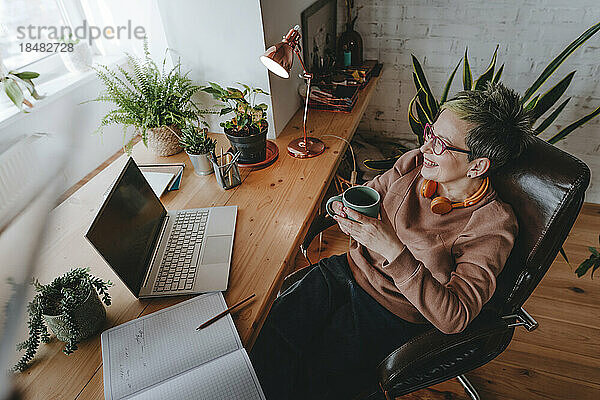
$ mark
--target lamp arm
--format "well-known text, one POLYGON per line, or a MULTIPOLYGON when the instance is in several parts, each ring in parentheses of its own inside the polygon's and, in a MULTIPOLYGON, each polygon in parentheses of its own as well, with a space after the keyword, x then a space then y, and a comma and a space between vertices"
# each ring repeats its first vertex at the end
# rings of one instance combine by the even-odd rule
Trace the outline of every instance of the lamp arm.
POLYGON ((303 120, 303 140, 305 146, 307 142, 306 121, 307 121, 308 107, 310 92, 311 81, 313 77, 313 74, 307 72, 305 65, 301 56, 299 47, 296 42, 293 46, 294 51, 298 57, 302 67, 303 72, 301 76, 302 78, 306 79, 307 83, 306 97, 305 102, 303 120))
POLYGON ((299 31, 300 29, 299 25, 295 25, 283 38, 283 42, 288 43, 292 48, 299 60, 302 67, 303 73, 301 77, 306 79, 312 78, 312 74, 308 73, 300 52, 301 48, 300 43, 301 35, 299 31))
POLYGON ((298 57, 299 60, 303 71, 302 77, 306 79, 309 79, 313 77, 313 76, 311 73, 307 72, 307 70, 304 63, 302 58, 300 54, 300 51, 299 46, 295 45, 294 47, 293 45, 294 51, 298 57))

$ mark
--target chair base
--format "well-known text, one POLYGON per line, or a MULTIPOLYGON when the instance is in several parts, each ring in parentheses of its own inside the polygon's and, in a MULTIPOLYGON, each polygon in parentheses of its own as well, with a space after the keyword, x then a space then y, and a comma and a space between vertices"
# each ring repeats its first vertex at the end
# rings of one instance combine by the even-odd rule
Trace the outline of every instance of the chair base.
MULTIPOLYGON (((471 400, 481 400, 480 396, 470 381, 463 375, 456 376, 457 379, 463 387, 464 390, 471 400)), ((387 392, 386 394, 382 389, 372 393, 369 397, 360 397, 361 400, 394 400, 387 392)))
POLYGON ((481 399, 478 393, 474 387, 468 379, 463 375, 460 375, 456 377, 463 387, 467 395, 473 400, 481 400, 481 399))

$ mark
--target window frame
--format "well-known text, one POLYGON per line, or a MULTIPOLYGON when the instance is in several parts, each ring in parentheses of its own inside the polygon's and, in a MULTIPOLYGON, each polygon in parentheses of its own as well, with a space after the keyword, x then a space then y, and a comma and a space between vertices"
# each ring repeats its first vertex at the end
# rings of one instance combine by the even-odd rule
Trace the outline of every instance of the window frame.
MULTIPOLYGON (((87 20, 84 8, 80 0, 56 0, 58 4, 66 24, 68 24, 73 30, 73 27, 82 26, 85 20, 87 20)), ((95 40, 91 46, 93 55, 97 55, 101 54, 95 40)))
MULTIPOLYGON (((80 0, 52 0, 56 2, 57 6, 64 24, 72 29, 73 27, 83 23, 84 18, 83 8, 81 7, 80 0)), ((20 71, 29 70, 33 68, 41 67, 45 71, 58 72, 62 63, 58 54, 56 53, 49 53, 41 58, 18 67, 14 70, 20 71), (48 59, 53 58, 52 61, 48 59)), ((97 49, 93 48, 93 54, 97 54, 97 49)), ((63 72, 67 72, 66 67, 63 72)))
MULTIPOLYGON (((75 73, 71 72, 67 69, 58 53, 53 53, 17 68, 16 71, 33 71, 39 73, 40 77, 35 80, 36 88, 47 86, 53 88, 52 93, 42 93, 40 90, 40 94, 54 97, 54 92, 62 90, 56 87, 55 83, 61 83, 67 86, 74 84, 81 79, 88 79, 89 72, 83 73, 75 73)), ((81 26, 86 19, 83 5, 81 4, 81 0, 54 0, 57 4, 63 20, 64 26, 69 26, 73 29, 78 26, 81 26)), ((18 107, 17 109, 7 96, 0 93, 0 124, 14 114, 19 112, 18 107)), ((101 53, 94 41, 91 47, 94 63, 101 62, 104 58, 111 60, 116 57, 101 57, 101 53)), ((1 56, 0 63, 5 67, 1 56)))

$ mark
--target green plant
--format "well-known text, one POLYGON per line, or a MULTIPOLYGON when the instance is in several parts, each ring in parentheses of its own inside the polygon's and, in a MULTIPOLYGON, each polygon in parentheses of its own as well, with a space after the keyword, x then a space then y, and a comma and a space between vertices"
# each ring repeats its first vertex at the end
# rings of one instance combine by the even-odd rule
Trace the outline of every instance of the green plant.
MULTIPOLYGON (((463 60, 463 90, 482 90, 490 82, 499 82, 504 68, 503 64, 495 73, 498 46, 497 46, 488 67, 484 73, 474 81, 468 60, 467 48, 464 56, 452 72, 445 86, 439 102, 433 95, 421 66, 416 57, 412 56, 414 70, 413 79, 417 92, 409 105, 409 122, 412 130, 418 138, 420 144, 423 144, 423 135, 424 125, 432 122, 439 109, 440 105, 446 101, 449 89, 460 64, 463 60), (413 105, 416 111, 416 116, 413 112, 413 105)), ((568 74, 547 92, 533 96, 548 79, 571 54, 600 29, 600 23, 597 23, 572 42, 557 56, 553 59, 529 88, 525 92, 520 101, 525 108, 531 111, 534 119, 534 123, 554 106, 567 89, 576 71, 568 74)), ((549 143, 554 144, 585 123, 600 114, 600 106, 593 111, 593 112, 570 124, 548 139, 549 143)), ((536 136, 545 131, 563 110, 571 98, 567 98, 534 129, 536 136)))
POLYGON ((239 89, 231 87, 223 88, 219 85, 209 81, 210 86, 202 88, 202 91, 210 94, 224 105, 219 112, 220 115, 224 115, 234 112, 234 118, 220 124, 227 132, 237 136, 245 136, 255 134, 263 131, 267 126, 266 116, 267 104, 264 103, 256 104, 256 97, 258 94, 269 95, 268 93, 259 88, 255 88, 244 84, 238 83, 244 88, 243 92, 239 89))
MULTIPOLYGON (((591 277, 593 278, 594 273, 600 266, 600 248, 595 248, 591 246, 588 248, 590 252, 590 256, 579 265, 575 272, 578 277, 583 277, 591 268, 591 277)), ((600 242, 600 234, 599 236, 599 244, 600 242)))
POLYGON ((20 72, 12 70, 7 72, 0 60, 0 83, 2 86, 4 91, 13 104, 23 111, 23 103, 31 109, 33 106, 32 102, 25 97, 23 86, 27 90, 32 98, 36 100, 42 99, 44 97, 37 93, 33 80, 39 77, 40 73, 29 71, 24 71, 20 72))
MULTIPOLYGON (((468 58, 468 49, 465 49, 465 55, 458 63, 451 73, 445 85, 439 100, 434 96, 421 65, 416 57, 412 54, 412 61, 414 70, 413 77, 416 93, 408 105, 408 120, 412 131, 417 137, 419 145, 423 145, 423 131, 426 123, 432 123, 441 106, 447 99, 450 87, 461 63, 463 63, 462 77, 464 90, 482 90, 488 82, 496 82, 500 81, 504 68, 504 64, 496 70, 498 45, 493 54, 490 64, 482 75, 474 81, 468 58)), ((556 104, 568 87, 576 71, 571 72, 549 90, 542 94, 534 95, 548 79, 568 57, 600 29, 600 23, 596 23, 572 42, 557 56, 553 59, 529 88, 525 92, 521 99, 522 104, 533 113, 534 124, 556 104)), ((568 125, 547 139, 549 143, 554 144, 568 135, 574 130, 600 114, 600 106, 589 114, 568 125)), ((534 129, 535 135, 539 135, 547 129, 556 119, 569 102, 570 97, 563 101, 542 121, 534 129)), ((391 167, 396 159, 390 159, 386 162, 378 161, 377 168, 366 164, 369 168, 385 170, 391 167)))
POLYGON ((217 141, 208 137, 207 134, 208 128, 200 128, 190 124, 185 127, 181 130, 181 134, 180 143, 186 152, 189 154, 197 155, 210 153, 214 151, 217 141))
MULTIPOLYGON (((163 126, 174 126, 180 129, 190 122, 199 122, 207 126, 196 104, 192 100, 192 96, 201 88, 193 84, 187 73, 181 73, 181 65, 179 61, 169 72, 165 71, 166 55, 160 69, 150 57, 147 41, 144 41, 144 59, 138 59, 127 53, 127 64, 131 72, 118 65, 115 71, 104 65, 94 68, 105 87, 105 91, 92 101, 109 102, 117 106, 102 118, 98 131, 102 132, 103 128, 112 124, 120 124, 124 125, 123 134, 125 140, 127 127, 132 126, 138 130, 145 145, 147 145, 147 130, 163 126)), ((134 143, 132 138, 124 147, 128 153, 134 143)))
POLYGON ((18 371, 24 371, 37 352, 40 342, 48 343, 50 338, 47 328, 42 315, 63 315, 69 330, 70 339, 65 345, 63 352, 68 355, 77 349, 77 337, 79 333, 79 329, 73 318, 74 312, 80 304, 84 302, 93 288, 102 296, 102 300, 108 307, 111 303, 111 299, 107 289, 113 284, 109 281, 104 281, 89 274, 89 268, 76 268, 56 278, 51 283, 44 285, 40 284, 38 280, 33 280, 32 284, 35 288, 36 294, 28 306, 28 322, 29 338, 17 345, 17 350, 25 350, 25 354, 13 368, 18 371))
POLYGON ((74 34, 70 33, 67 38, 63 36, 59 39, 59 42, 66 44, 71 44, 75 45, 79 43, 81 39, 77 38, 73 39, 73 35, 74 34))

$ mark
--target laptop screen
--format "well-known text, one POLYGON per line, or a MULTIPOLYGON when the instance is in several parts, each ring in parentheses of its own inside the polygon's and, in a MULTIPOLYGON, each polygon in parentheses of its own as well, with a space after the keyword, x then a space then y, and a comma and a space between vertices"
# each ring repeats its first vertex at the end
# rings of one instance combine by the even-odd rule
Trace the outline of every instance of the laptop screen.
POLYGON ((102 206, 86 235, 88 239, 122 280, 134 294, 138 296, 163 220, 166 215, 166 211, 161 202, 156 196, 132 158, 129 159, 102 206))

